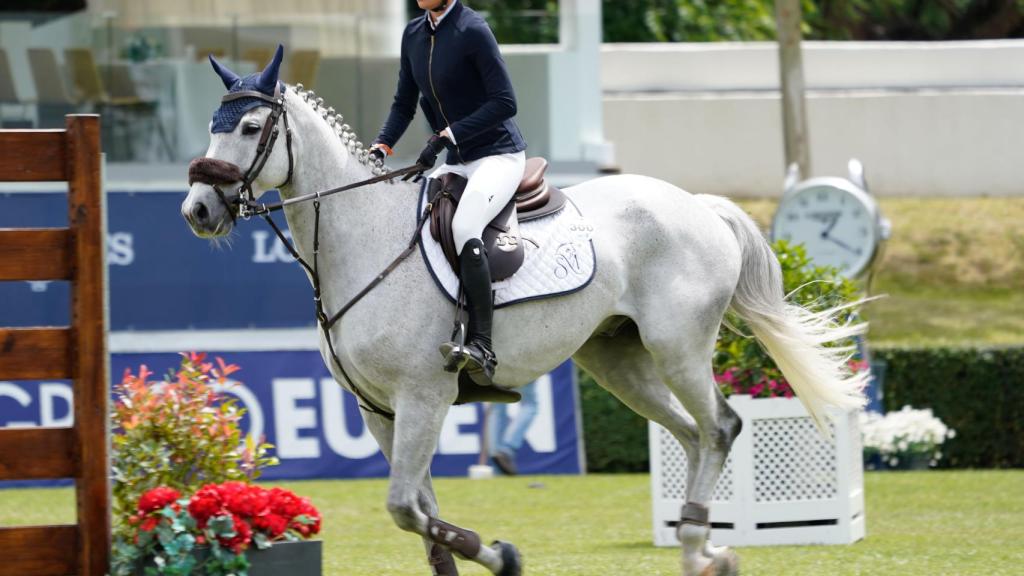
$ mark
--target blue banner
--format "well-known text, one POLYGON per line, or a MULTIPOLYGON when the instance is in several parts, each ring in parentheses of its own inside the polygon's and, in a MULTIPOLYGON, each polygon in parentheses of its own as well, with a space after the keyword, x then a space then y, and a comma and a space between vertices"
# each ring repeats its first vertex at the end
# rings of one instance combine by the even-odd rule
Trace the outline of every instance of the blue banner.
MULTIPOLYGON (((230 238, 215 244, 194 236, 180 214, 180 205, 187 194, 183 192, 108 192, 107 250, 110 298, 110 326, 112 330, 165 330, 199 328, 270 328, 314 325, 314 312, 310 285, 305 275, 267 225, 261 221, 241 222, 230 238)), ((0 324, 8 326, 63 325, 68 323, 69 290, 66 282, 0 282, 0 324)), ((16 193, 0 193, 0 227, 67 227, 67 196, 60 193, 16 193)), ((285 228, 284 218, 279 216, 278 223, 285 228)))
MULTIPOLYGON (((226 388, 247 410, 242 429, 277 446, 274 451, 281 465, 268 469, 263 479, 361 478, 387 476, 387 464, 361 418, 355 398, 334 382, 317 351, 291 351, 283 352, 211 352, 209 357, 218 356, 242 369, 231 376, 239 383, 226 388)), ((527 474, 576 474, 582 472, 573 365, 568 361, 537 382, 538 413, 517 456, 520 472, 527 474)), ((0 427, 67 426, 72 424, 72 396, 70 382, 0 382, 0 427)), ((465 476, 469 466, 476 463, 481 449, 483 413, 482 404, 452 406, 444 425, 431 470, 435 476, 465 476)), ((172 353, 121 353, 112 355, 111 378, 119 382, 126 369, 136 374, 143 363, 158 376, 179 365, 180 356, 172 353)))

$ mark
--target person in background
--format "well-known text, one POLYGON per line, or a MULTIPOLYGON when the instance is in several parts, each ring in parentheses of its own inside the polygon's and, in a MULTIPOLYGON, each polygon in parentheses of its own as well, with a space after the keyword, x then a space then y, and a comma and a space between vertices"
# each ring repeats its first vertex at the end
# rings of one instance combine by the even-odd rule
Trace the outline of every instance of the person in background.
POLYGON ((502 473, 512 476, 517 474, 516 455, 524 440, 525 435, 538 412, 536 389, 536 380, 520 389, 522 397, 519 403, 519 410, 514 418, 509 418, 507 404, 492 404, 488 421, 489 452, 494 463, 502 473))

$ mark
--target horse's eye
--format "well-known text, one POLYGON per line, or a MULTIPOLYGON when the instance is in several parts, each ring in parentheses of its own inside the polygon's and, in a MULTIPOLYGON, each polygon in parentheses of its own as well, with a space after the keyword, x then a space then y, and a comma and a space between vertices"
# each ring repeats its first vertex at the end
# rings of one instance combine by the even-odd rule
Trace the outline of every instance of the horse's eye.
POLYGON ((244 135, 252 135, 258 133, 260 130, 260 124, 253 122, 248 122, 243 126, 242 133, 244 135))

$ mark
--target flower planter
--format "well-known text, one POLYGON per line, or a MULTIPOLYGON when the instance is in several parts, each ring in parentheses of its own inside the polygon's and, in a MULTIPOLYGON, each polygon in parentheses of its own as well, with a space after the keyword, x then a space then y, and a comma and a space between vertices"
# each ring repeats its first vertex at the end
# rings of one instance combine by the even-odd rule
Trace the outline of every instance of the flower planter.
MULTIPOLYGON (((259 550, 252 547, 246 551, 246 556, 251 565, 248 571, 248 576, 322 576, 322 542, 317 540, 293 542, 276 542, 269 549, 259 550)), ((200 546, 193 551, 193 555, 201 565, 209 556, 209 548, 200 546)), ((154 567, 152 560, 140 562, 135 572, 136 576, 144 576, 146 567, 154 567)), ((194 571, 195 576, 202 576, 202 571, 194 571)))
MULTIPOLYGON (((728 401, 743 420, 743 429, 733 446, 715 490, 711 504, 712 542, 717 545, 742 546, 811 544, 848 544, 863 538, 865 533, 862 454, 859 421, 856 412, 830 412, 834 437, 830 442, 821 436, 799 400, 782 398, 754 399, 749 396, 733 395, 728 401)), ((652 422, 649 427, 654 534, 656 546, 679 546, 675 533, 686 488, 687 460, 674 436, 652 422)))

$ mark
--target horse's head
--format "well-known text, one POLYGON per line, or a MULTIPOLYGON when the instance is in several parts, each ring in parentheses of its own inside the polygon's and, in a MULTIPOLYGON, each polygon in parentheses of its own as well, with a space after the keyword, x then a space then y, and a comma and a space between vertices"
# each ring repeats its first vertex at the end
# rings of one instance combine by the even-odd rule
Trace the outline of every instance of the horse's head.
POLYGON ((239 209, 239 200, 255 200, 267 190, 288 184, 293 169, 284 100, 285 87, 278 79, 284 48, 279 46, 273 58, 263 71, 241 78, 210 55, 210 62, 228 90, 210 123, 210 144, 206 155, 193 161, 189 170, 190 191, 181 208, 182 214, 196 235, 207 238, 223 236, 230 232, 239 209))

